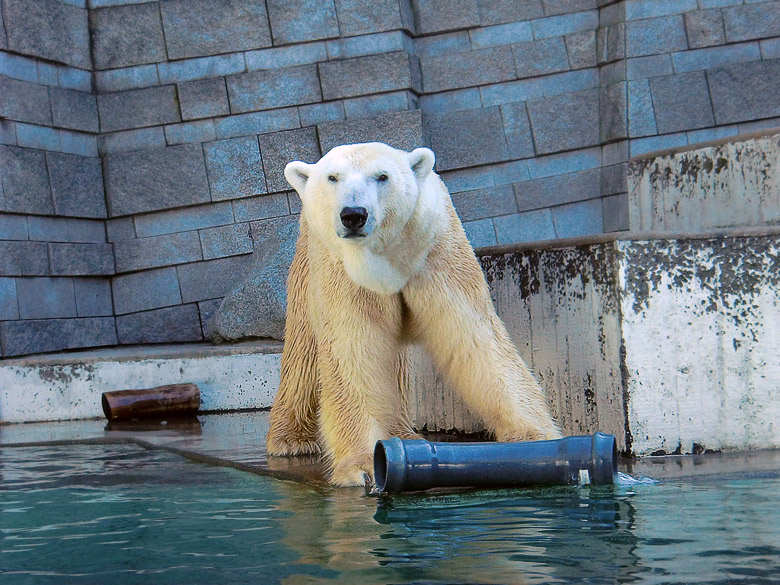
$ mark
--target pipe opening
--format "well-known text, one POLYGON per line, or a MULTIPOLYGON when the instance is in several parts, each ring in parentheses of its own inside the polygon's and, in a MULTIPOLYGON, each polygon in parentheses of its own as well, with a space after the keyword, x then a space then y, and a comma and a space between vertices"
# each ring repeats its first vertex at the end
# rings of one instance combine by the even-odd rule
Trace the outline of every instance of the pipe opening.
POLYGON ((387 459, 384 445, 381 440, 376 443, 374 454, 374 480, 378 490, 383 492, 386 486, 387 474, 387 459))

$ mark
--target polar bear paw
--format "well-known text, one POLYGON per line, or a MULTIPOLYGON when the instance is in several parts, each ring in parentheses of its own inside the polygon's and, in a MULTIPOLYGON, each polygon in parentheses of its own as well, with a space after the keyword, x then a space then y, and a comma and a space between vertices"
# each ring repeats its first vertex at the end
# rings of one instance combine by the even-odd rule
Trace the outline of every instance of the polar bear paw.
POLYGON ((359 486, 361 487, 372 486, 374 482, 373 477, 372 462, 361 464, 339 464, 334 467, 330 477, 330 483, 335 486, 340 487, 352 487, 359 486))
POLYGON ((267 439, 266 449, 269 456, 291 456, 317 454, 320 450, 319 443, 313 439, 279 439, 270 434, 267 439))

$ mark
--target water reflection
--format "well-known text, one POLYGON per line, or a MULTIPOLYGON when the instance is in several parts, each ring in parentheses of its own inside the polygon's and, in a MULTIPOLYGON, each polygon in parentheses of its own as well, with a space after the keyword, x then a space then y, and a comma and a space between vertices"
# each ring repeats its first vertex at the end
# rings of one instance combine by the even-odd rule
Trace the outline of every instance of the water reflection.
POLYGON ((309 487, 285 486, 280 509, 296 513, 284 520, 285 544, 301 555, 300 563, 318 565, 338 573, 332 578, 295 575, 283 581, 287 584, 353 582, 370 584, 412 582, 462 583, 543 583, 578 580, 584 576, 598 576, 612 582, 629 580, 638 572, 637 539, 633 533, 635 513, 629 495, 609 488, 561 488, 541 490, 471 491, 464 492, 398 496, 381 499, 374 511, 375 500, 357 497, 356 490, 320 490, 316 498, 309 487))

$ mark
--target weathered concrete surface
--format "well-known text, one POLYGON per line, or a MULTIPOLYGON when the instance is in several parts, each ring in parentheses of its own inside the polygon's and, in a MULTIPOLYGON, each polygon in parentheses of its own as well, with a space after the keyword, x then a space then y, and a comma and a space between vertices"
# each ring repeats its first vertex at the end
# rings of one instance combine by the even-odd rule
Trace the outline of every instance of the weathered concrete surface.
POLYGON ((646 231, 694 232, 715 228, 772 225, 780 223, 780 133, 766 136, 733 137, 728 142, 680 152, 673 151, 647 155, 630 163, 628 172, 629 190, 629 222, 631 230, 646 231))
POLYGON ((0 365, 0 423, 102 417, 101 394, 106 391, 152 387, 165 384, 194 382, 201 388, 201 410, 226 410, 270 407, 279 382, 281 344, 266 342, 204 349, 200 346, 174 346, 162 351, 156 348, 117 348, 3 361, 0 365))
POLYGON ((645 455, 658 451, 690 453, 710 449, 747 449, 780 447, 780 404, 777 400, 780 363, 776 341, 780 338, 780 239, 776 236, 691 240, 619 242, 622 331, 625 349, 624 364, 627 397, 627 421, 632 437, 634 454, 645 455))

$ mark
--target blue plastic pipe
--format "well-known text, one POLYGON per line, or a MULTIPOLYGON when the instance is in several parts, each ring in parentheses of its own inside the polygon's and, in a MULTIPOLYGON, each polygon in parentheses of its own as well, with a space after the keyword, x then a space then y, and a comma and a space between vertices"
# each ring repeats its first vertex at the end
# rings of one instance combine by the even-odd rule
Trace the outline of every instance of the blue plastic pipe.
POLYGON ((435 442, 394 438, 377 441, 374 453, 374 473, 377 489, 384 493, 398 493, 410 491, 420 491, 436 487, 496 487, 591 484, 612 484, 617 470, 617 452, 615 436, 597 432, 591 436, 577 436, 548 441, 501 443, 469 443, 435 442))

